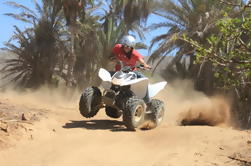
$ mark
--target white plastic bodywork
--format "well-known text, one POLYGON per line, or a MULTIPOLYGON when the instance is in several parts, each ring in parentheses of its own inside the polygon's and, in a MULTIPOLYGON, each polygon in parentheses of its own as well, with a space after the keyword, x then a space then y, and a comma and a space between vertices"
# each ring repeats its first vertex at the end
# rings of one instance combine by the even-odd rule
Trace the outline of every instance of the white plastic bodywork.
POLYGON ((102 68, 100 68, 98 75, 104 82, 111 82, 112 78, 109 72, 106 70, 102 68))
POLYGON ((112 78, 109 72, 106 70, 102 68, 100 68, 98 75, 102 80, 102 83, 101 83, 104 88, 106 89, 110 89, 111 87, 111 82, 112 78))
MULTIPOLYGON (((130 80, 125 79, 121 78, 122 79, 116 79, 115 77, 111 77, 110 73, 106 70, 102 68, 99 71, 99 76, 102 80, 102 86, 106 89, 110 89, 113 82, 114 85, 125 86, 130 85, 131 87, 132 92, 138 97, 140 98, 144 98, 146 95, 148 89, 149 97, 151 98, 158 94, 166 85, 168 83, 166 82, 165 81, 153 84, 149 84, 149 79, 145 77, 146 78, 141 78, 130 80)), ((131 72, 130 74, 132 74, 131 72)))
POLYGON ((148 82, 149 82, 148 78, 138 78, 140 79, 133 80, 129 82, 128 81, 126 85, 131 85, 131 89, 134 94, 140 98, 144 98, 146 95, 147 90, 148 86, 148 82))
POLYGON ((164 81, 162 82, 157 83, 153 84, 149 84, 148 86, 148 90, 149 96, 151 98, 158 94, 160 91, 164 89, 167 83, 168 82, 164 81))

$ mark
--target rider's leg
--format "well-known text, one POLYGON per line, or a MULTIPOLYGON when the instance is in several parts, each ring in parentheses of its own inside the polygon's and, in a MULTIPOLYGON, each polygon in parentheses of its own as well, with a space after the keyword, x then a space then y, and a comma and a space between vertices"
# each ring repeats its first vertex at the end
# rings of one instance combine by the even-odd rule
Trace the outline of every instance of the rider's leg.
POLYGON ((144 78, 145 77, 142 73, 138 71, 134 71, 134 72, 137 76, 137 78, 144 78))

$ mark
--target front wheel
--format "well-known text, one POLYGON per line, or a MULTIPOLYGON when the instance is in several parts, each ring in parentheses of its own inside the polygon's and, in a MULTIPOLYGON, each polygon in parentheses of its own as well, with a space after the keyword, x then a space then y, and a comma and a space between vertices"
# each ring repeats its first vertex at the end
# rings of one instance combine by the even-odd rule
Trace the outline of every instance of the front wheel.
POLYGON ((85 89, 81 96, 79 104, 79 108, 81 115, 87 118, 90 118, 96 115, 100 108, 101 100, 101 94, 100 90, 96 87, 89 87, 85 89))
POLYGON ((129 98, 126 103, 124 112, 123 116, 123 120, 128 130, 133 130, 143 123, 145 114, 146 107, 144 101, 142 99, 132 98, 134 97, 130 98, 129 98))

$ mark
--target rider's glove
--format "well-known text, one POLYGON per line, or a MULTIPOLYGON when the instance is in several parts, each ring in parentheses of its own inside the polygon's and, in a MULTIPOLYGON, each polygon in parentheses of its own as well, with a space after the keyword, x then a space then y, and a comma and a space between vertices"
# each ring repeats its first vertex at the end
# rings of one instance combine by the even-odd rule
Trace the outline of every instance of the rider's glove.
POLYGON ((146 64, 144 64, 144 68, 147 69, 152 69, 152 67, 150 65, 146 64))

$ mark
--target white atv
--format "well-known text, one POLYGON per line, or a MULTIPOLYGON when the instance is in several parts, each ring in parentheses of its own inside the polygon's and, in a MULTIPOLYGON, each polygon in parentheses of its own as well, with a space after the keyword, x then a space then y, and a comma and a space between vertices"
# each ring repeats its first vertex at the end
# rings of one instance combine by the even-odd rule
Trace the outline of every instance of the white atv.
POLYGON ((90 118, 96 115, 100 108, 105 107, 105 111, 108 116, 114 118, 119 118, 123 113, 123 121, 126 126, 128 130, 134 130, 142 124, 146 120, 152 121, 154 125, 151 127, 156 127, 162 122, 164 115, 165 110, 163 101, 156 99, 150 99, 153 97, 165 87, 167 83, 165 81, 153 84, 149 84, 149 79, 145 77, 143 78, 137 78, 137 76, 132 69, 136 67, 141 69, 144 67, 140 66, 131 67, 125 66, 120 71, 116 72, 113 76, 106 70, 102 68, 99 71, 98 75, 102 80, 102 85, 105 90, 101 93, 100 89, 96 87, 89 87, 84 90, 81 96, 79 104, 79 108, 81 115, 87 118, 90 118), (144 100, 146 99, 146 94, 151 101, 147 103, 144 100))

